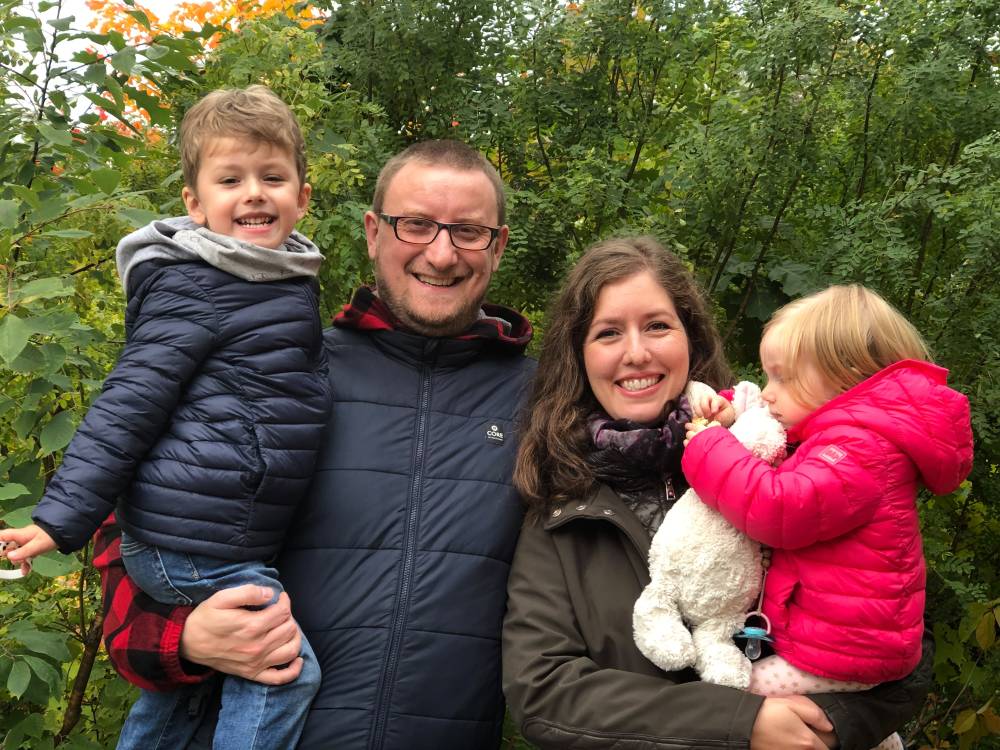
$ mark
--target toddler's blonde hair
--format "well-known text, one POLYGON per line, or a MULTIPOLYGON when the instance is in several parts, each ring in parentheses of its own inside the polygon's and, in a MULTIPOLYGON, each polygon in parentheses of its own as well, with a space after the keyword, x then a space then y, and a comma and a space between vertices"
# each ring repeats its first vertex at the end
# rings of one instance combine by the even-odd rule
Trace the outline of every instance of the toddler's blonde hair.
POLYGON ((802 362, 809 362, 829 387, 840 394, 891 364, 906 359, 930 360, 928 349, 920 334, 904 316, 877 293, 857 284, 832 287, 790 303, 775 312, 764 328, 764 336, 773 335, 780 343, 782 354, 782 371, 807 404, 816 394, 809 393, 809 383, 797 376, 802 362))

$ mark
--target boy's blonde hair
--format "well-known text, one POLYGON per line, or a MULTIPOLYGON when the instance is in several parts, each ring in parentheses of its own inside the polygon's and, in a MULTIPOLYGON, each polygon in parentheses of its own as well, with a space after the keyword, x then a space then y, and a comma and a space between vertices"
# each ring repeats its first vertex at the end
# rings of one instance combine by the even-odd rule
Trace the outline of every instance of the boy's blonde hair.
POLYGON ((783 372, 806 402, 817 394, 809 394, 809 384, 801 376, 801 362, 809 362, 829 386, 838 393, 845 391, 893 363, 906 359, 930 360, 929 352, 920 334, 904 316, 878 294, 858 284, 836 286, 792 302, 776 311, 764 328, 764 335, 775 335, 780 342, 783 372))
POLYGON ((306 162, 304 140, 297 119, 287 104, 266 87, 261 85, 252 85, 244 89, 220 89, 210 92, 187 111, 180 125, 179 143, 184 183, 194 190, 199 169, 202 149, 209 140, 222 137, 243 138, 288 150, 294 157, 300 185, 306 182, 306 162))

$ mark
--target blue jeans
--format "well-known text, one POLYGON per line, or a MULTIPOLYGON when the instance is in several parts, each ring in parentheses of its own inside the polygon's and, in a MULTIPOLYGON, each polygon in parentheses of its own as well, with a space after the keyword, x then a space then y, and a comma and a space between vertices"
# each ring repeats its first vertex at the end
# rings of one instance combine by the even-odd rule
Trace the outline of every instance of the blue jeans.
MULTIPOLYGON (((314 653, 303 635, 301 655, 305 661, 298 679, 286 685, 270 686, 226 674, 222 686, 222 703, 212 745, 213 750, 287 750, 296 747, 309 707, 319 688, 321 675, 314 653)), ((146 594, 165 604, 196 605, 222 589, 251 584, 267 587, 275 591, 275 600, 282 589, 275 570, 258 561, 240 562, 184 553, 144 544, 122 533, 121 555, 128 574, 146 594)), ((196 731, 201 719, 198 708, 204 692, 199 686, 187 686, 168 692, 143 691, 131 710, 120 736, 116 750, 175 750, 186 747, 196 731)))

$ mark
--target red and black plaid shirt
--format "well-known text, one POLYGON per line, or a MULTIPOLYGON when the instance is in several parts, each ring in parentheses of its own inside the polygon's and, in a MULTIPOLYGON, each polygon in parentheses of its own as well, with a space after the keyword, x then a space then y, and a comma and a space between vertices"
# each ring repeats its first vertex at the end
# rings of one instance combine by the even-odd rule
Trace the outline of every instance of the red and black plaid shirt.
POLYGON ((101 575, 105 618, 103 627, 105 643, 109 657, 122 677, 141 688, 151 690, 168 690, 183 684, 199 683, 211 676, 212 671, 181 659, 179 652, 181 631, 192 608, 159 603, 141 591, 127 575, 120 554, 120 530, 112 514, 104 522, 95 536, 94 564, 101 575))
MULTIPOLYGON (((127 575, 120 556, 120 530, 112 514, 102 525, 95 537, 95 564, 101 575, 105 615, 104 638, 110 660, 122 677, 141 688, 164 691, 182 685, 202 682, 212 675, 212 671, 181 658, 179 652, 181 632, 192 608, 159 603, 144 593, 127 575)), ((525 318, 503 307, 485 304, 482 315, 459 339, 490 339, 502 344, 523 348, 532 337, 531 325, 525 318)), ((334 321, 335 326, 365 330, 396 330, 404 328, 371 289, 361 288, 334 321)))

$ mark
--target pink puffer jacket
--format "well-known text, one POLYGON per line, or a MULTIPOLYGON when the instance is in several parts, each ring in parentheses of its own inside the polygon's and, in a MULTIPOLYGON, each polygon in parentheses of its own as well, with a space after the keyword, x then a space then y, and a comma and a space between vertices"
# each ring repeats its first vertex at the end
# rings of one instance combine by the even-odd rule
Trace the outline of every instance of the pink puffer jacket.
POLYGON ((876 683, 905 677, 919 662, 923 627, 925 568, 915 499, 919 482, 938 495, 954 491, 970 471, 973 453, 968 398, 946 386, 947 370, 926 362, 907 360, 888 367, 817 409, 789 432, 789 442, 799 446, 777 469, 752 456, 726 429, 712 428, 700 432, 683 452, 683 472, 702 500, 751 537, 775 549, 766 583, 764 611, 771 620, 776 652, 799 669, 833 679, 876 683))

